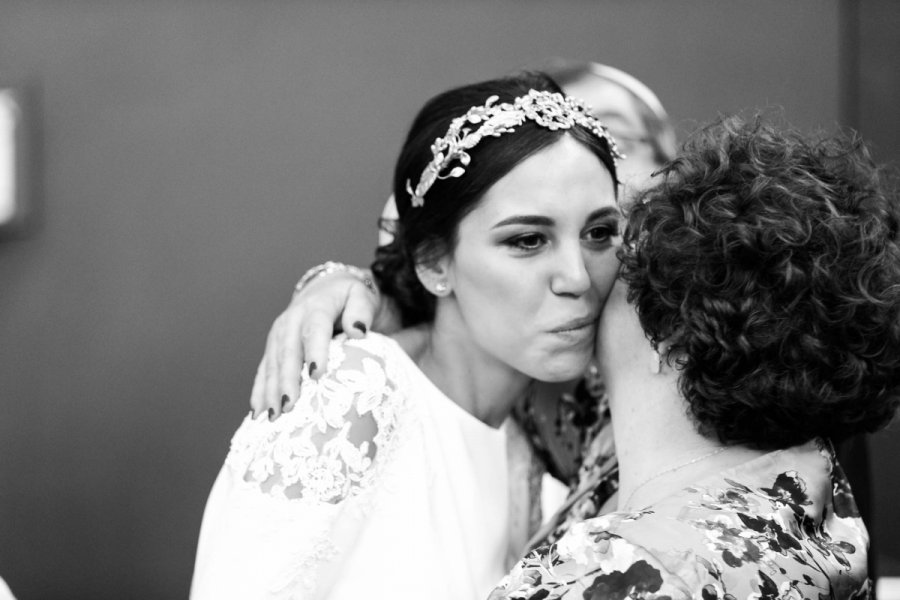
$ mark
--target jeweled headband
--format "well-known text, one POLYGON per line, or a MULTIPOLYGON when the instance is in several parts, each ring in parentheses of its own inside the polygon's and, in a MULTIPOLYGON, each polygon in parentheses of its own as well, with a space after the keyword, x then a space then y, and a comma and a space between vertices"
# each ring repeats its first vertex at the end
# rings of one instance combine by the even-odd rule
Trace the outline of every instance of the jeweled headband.
POLYGON ((486 137, 498 137, 502 134, 512 132, 517 127, 530 120, 541 126, 551 130, 570 129, 579 124, 607 143, 614 166, 616 159, 624 157, 617 151, 615 142, 603 124, 590 114, 591 109, 580 100, 557 92, 540 91, 532 89, 525 95, 517 98, 511 103, 495 104, 499 98, 495 95, 488 98, 484 105, 473 107, 464 115, 453 120, 445 137, 436 139, 431 148, 434 157, 425 168, 414 190, 407 179, 406 190, 410 195, 412 207, 424 206, 424 196, 438 179, 458 178, 463 175, 471 160, 468 152, 486 137), (447 169, 456 162, 452 169, 447 169))

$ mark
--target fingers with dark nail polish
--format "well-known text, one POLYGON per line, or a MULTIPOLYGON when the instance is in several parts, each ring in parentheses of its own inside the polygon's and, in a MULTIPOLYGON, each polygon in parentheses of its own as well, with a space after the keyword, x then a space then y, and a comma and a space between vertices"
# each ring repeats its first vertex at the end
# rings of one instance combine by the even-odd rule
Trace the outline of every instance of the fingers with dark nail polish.
POLYGON ((365 334, 367 333, 367 329, 365 325, 360 321, 357 321, 353 323, 353 327, 358 330, 362 333, 365 334))

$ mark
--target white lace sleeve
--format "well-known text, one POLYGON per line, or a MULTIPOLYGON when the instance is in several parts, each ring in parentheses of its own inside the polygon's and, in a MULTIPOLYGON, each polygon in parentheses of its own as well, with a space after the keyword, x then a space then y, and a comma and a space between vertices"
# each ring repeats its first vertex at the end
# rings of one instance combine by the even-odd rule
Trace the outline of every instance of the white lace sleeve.
POLYGON ((265 493, 290 498, 335 503, 357 494, 371 484, 374 471, 372 467, 380 451, 386 450, 394 431, 397 410, 396 385, 389 377, 385 358, 363 341, 344 340, 332 344, 328 369, 319 381, 305 380, 301 387, 301 396, 294 409, 274 422, 261 417, 254 420, 248 418, 234 436, 226 463, 247 482, 253 482, 265 493))
POLYGON ((248 416, 235 434, 220 479, 227 478, 228 485, 214 487, 205 513, 191 598, 213 598, 214 594, 199 595, 198 575, 202 561, 206 579, 221 577, 232 580, 227 589, 233 593, 242 578, 260 580, 243 591, 267 598, 299 598, 320 597, 311 590, 323 587, 322 570, 328 572, 326 579, 340 575, 340 554, 351 547, 364 521, 371 493, 396 444, 399 415, 405 401, 392 362, 386 354, 386 339, 372 335, 363 340, 338 339, 332 343, 327 371, 318 381, 304 380, 296 407, 273 422, 248 416), (240 535, 215 533, 217 520, 233 530, 240 529, 240 535), (266 571, 264 575, 253 569, 251 563, 266 571), (260 553, 271 558, 259 561, 260 553), (224 559, 214 560, 204 554, 224 559), (256 588, 264 584, 265 592, 256 588))

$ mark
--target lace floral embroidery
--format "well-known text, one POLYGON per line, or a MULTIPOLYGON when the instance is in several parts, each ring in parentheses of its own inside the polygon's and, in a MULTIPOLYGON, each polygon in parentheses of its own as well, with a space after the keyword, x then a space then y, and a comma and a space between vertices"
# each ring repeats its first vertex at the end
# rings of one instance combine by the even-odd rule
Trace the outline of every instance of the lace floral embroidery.
POLYGON ((393 365, 384 360, 383 341, 372 338, 361 340, 338 339, 332 344, 327 372, 317 381, 305 379, 301 387, 301 395, 294 409, 272 423, 262 416, 255 419, 247 417, 233 438, 226 464, 247 482, 258 486, 263 493, 306 501, 337 503, 354 496, 370 486, 376 472, 372 465, 378 455, 384 453, 392 443, 401 402, 393 365))

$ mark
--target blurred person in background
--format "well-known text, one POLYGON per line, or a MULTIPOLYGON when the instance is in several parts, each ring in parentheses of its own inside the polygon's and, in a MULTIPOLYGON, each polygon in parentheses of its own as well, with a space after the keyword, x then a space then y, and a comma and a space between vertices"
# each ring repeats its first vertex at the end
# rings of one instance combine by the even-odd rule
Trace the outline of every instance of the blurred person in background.
POLYGON ((676 137, 673 125, 659 98, 643 83, 629 74, 614 67, 594 62, 585 62, 556 59, 549 62, 540 69, 549 74, 568 94, 582 99, 593 108, 593 114, 605 123, 615 137, 619 148, 625 158, 620 165, 620 180, 623 184, 626 195, 632 195, 647 186, 654 172, 676 155, 676 137))

